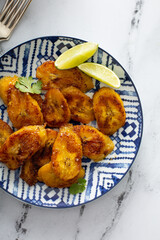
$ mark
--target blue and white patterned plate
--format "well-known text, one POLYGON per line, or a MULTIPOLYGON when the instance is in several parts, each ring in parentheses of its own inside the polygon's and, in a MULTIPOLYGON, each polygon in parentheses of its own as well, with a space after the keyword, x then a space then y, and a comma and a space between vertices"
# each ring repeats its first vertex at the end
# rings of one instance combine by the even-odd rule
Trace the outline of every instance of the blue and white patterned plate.
MULTIPOLYGON (((84 157, 82 164, 85 170, 85 178, 87 181, 86 189, 83 193, 75 195, 70 195, 68 188, 59 189, 57 188, 51 188, 42 183, 38 183, 34 186, 30 187, 19 177, 20 170, 13 171, 9 170, 4 164, 0 163, 0 187, 15 197, 27 203, 42 207, 57 208, 64 208, 76 206, 89 202, 103 195, 113 188, 124 176, 131 166, 137 154, 140 144, 142 135, 143 125, 142 109, 139 97, 135 87, 132 81, 127 73, 117 61, 109 54, 100 48, 99 47, 98 51, 89 61, 99 63, 105 65, 114 71, 119 77, 121 81, 121 87, 117 91, 123 100, 126 112, 126 123, 124 127, 120 129, 111 137, 115 145, 114 151, 102 161, 97 163, 84 157)), ((24 43, 10 50, 0 58, 0 78, 7 75, 30 76, 36 77, 36 68, 44 62, 48 60, 54 60, 63 52, 77 44, 84 42, 83 40, 67 37, 56 37, 41 37, 24 43)), ((11 126, 12 125, 8 117, 6 107, 0 99, 0 117, 11 126)), ((105 85, 97 81, 94 81, 94 88, 88 94, 90 96, 101 87, 105 85)), ((96 123, 95 121, 89 124, 96 127, 96 123)))

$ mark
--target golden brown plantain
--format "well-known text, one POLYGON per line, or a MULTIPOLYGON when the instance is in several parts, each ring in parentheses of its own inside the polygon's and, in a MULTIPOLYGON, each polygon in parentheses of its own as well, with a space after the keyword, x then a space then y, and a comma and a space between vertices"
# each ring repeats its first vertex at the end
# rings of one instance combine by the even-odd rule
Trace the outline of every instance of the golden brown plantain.
POLYGON ((26 126, 15 132, 9 136, 2 146, 0 150, 0 161, 4 163, 8 166, 8 168, 13 170, 19 168, 24 162, 26 160, 30 158, 38 151, 45 146, 45 143, 47 138, 46 133, 46 129, 42 126, 26 126))
POLYGON ((38 169, 47 163, 51 161, 52 149, 54 143, 56 139, 58 132, 54 130, 50 129, 46 129, 47 139, 45 145, 45 147, 41 150, 39 151, 33 156, 34 164, 36 167, 38 169))
POLYGON ((83 178, 85 174, 85 172, 83 168, 81 167, 79 174, 73 179, 66 181, 65 181, 61 179, 55 175, 53 167, 51 162, 48 163, 39 169, 38 174, 38 179, 40 182, 44 182, 47 186, 51 187, 62 188, 71 186, 71 184, 76 183, 78 178, 83 178))
POLYGON ((0 149, 1 147, 6 140, 13 132, 13 131, 9 125, 7 123, 0 119, 0 149))
POLYGON ((12 123, 15 128, 19 129, 24 126, 35 125, 42 125, 43 123, 43 116, 40 108, 36 100, 33 99, 29 94, 30 93, 23 93, 16 89, 17 88, 12 88, 11 91, 10 95, 10 99, 7 110, 8 111, 8 115, 12 123))
POLYGON ((38 171, 38 170, 34 164, 33 157, 25 160, 23 165, 22 166, 20 177, 21 178, 30 186, 35 185, 37 181, 38 171))
POLYGON ((93 85, 92 78, 88 76, 77 68, 78 67, 67 70, 60 70, 55 67, 55 65, 54 61, 47 61, 37 68, 36 75, 37 78, 42 81, 42 85, 44 90, 47 90, 51 88, 59 88, 61 89, 70 86, 74 86, 78 88, 83 92, 86 92, 93 88, 93 85))
POLYGON ((126 115, 122 99, 121 99, 119 94, 115 92, 116 91, 112 89, 107 87, 104 87, 100 89, 94 94, 93 101, 93 107, 98 126, 101 132, 102 131, 105 135, 110 135, 114 134, 117 130, 125 124, 126 115))
POLYGON ((86 95, 77 88, 72 86, 63 89, 62 92, 67 101, 69 107, 71 112, 71 119, 81 122, 86 124, 95 119, 94 115, 93 106, 93 102, 91 98, 86 95))
POLYGON ((64 124, 69 122, 70 120, 70 111, 66 100, 60 90, 58 89, 53 88, 53 89, 48 90, 45 96, 45 98, 42 105, 42 111, 44 118, 45 121, 49 127, 59 127, 64 124))
POLYGON ((78 126, 74 126, 74 131, 80 136, 82 143, 83 155, 95 161, 99 161, 105 158, 108 154, 112 152, 114 148, 114 144, 112 140, 107 136, 102 133, 95 128, 91 126, 85 125, 76 125, 78 126))
POLYGON ((53 147, 51 160, 54 168, 54 171, 55 175, 64 181, 67 181, 72 179, 76 177, 79 173, 81 168, 82 148, 81 141, 77 134, 73 131, 73 127, 69 126, 65 126, 61 127, 58 134, 54 144, 53 147))
POLYGON ((16 81, 18 81, 18 77, 16 76, 13 77, 7 76, 0 79, 0 96, 2 99, 4 103, 4 104, 8 105, 8 95, 10 94, 10 90, 15 86, 16 81))
POLYGON ((52 151, 52 147, 56 138, 57 134, 57 132, 51 129, 46 129, 47 139, 44 148, 41 149, 37 152, 30 158, 25 161, 22 167, 20 176, 25 182, 31 186, 35 184, 38 180, 37 181, 38 172, 39 168, 40 168, 44 165, 50 162, 51 160, 52 151))
POLYGON ((43 99, 42 98, 40 94, 31 94, 30 92, 30 96, 35 100, 36 100, 40 108, 42 108, 43 99))

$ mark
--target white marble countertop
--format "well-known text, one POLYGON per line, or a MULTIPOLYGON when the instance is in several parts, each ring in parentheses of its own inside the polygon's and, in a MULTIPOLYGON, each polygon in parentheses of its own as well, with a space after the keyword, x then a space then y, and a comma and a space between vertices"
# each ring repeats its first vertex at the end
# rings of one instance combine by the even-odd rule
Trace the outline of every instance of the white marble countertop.
MULTIPOLYGON (((159 149, 160 137, 159 129, 160 105, 159 93, 160 82, 159 78, 160 74, 160 13, 159 15, 160 4, 159 0, 117 0, 113 1, 105 0, 44 0, 33 0, 30 6, 20 22, 17 26, 10 40, 0 43, 0 53, 1 55, 13 47, 25 41, 36 37, 53 35, 70 36, 99 43, 99 46, 104 49, 117 59, 127 71, 133 80, 139 94, 142 105, 144 120, 144 124, 143 137, 139 152, 134 163, 128 173, 118 185, 111 191, 100 198, 85 205, 68 209, 45 209, 28 205, 17 200, 0 189, 0 239, 3 240, 47 240, 51 239, 62 240, 117 240, 121 239, 126 240, 144 240, 160 240, 159 228, 160 216, 160 175, 159 171, 160 167, 160 147, 159 149)), ((1 0, 0 9, 5 1, 1 0)))

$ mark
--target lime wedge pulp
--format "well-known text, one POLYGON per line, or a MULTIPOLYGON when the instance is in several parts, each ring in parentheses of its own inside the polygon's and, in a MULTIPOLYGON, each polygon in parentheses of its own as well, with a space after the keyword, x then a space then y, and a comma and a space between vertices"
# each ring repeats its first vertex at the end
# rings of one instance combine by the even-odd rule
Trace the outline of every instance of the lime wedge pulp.
POLYGON ((105 66, 100 64, 87 62, 86 63, 82 63, 82 64, 78 66, 79 69, 88 75, 114 88, 119 88, 120 86, 120 80, 116 74, 111 70, 105 66))
POLYGON ((77 66, 84 62, 88 59, 96 52, 98 48, 98 44, 96 43, 89 42, 85 42, 85 43, 80 44, 73 47, 69 49, 60 55, 55 62, 55 66, 59 69, 69 69, 77 66))

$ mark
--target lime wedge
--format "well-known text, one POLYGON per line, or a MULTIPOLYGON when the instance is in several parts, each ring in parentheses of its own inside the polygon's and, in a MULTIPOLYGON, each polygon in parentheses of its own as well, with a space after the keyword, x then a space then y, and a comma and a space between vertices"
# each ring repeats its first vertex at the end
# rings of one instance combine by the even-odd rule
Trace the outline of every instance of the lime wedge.
POLYGON ((55 66, 59 69, 69 69, 77 66, 84 62, 88 59, 96 52, 98 48, 98 44, 90 42, 88 42, 81 44, 77 45, 66 51, 59 56, 55 62, 55 66))
POLYGON ((111 70, 105 66, 100 64, 87 62, 86 63, 82 63, 82 64, 78 66, 78 68, 88 75, 110 86, 115 88, 119 88, 120 86, 120 80, 116 74, 111 70))

